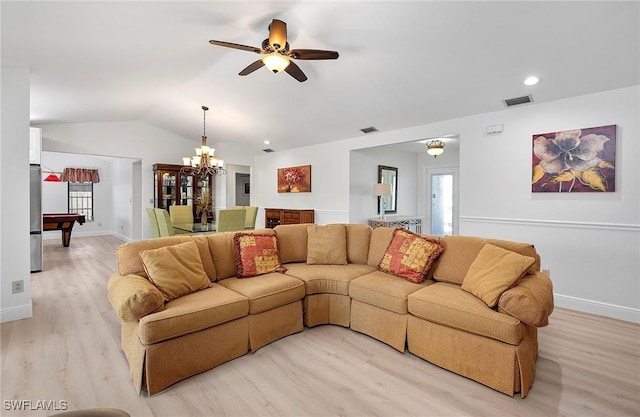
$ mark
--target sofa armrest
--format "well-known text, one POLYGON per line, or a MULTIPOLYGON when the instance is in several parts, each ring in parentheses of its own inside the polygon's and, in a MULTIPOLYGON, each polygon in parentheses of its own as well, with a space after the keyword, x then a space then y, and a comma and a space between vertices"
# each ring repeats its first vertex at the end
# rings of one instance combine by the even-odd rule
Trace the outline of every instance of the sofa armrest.
POLYGON ((164 309, 164 297, 160 291, 147 279, 138 275, 127 275, 123 276, 116 273, 111 276, 108 282, 108 297, 112 306, 122 321, 131 322, 137 321, 142 317, 150 313, 164 309))
POLYGON ((498 305, 499 310, 508 314, 533 327, 543 327, 548 325, 548 318, 552 313, 554 306, 552 282, 547 274, 538 271, 537 273, 529 274, 522 278, 516 286, 503 293, 499 300, 498 305))

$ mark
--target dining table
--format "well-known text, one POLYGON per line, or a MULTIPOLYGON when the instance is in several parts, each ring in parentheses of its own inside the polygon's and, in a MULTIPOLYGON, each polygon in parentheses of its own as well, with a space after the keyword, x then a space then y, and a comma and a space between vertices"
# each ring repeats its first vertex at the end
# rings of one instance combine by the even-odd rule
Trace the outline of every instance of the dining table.
POLYGON ((215 222, 211 222, 204 224, 200 222, 195 222, 191 223, 173 223, 173 227, 177 234, 186 233, 216 233, 216 226, 217 226, 215 222))

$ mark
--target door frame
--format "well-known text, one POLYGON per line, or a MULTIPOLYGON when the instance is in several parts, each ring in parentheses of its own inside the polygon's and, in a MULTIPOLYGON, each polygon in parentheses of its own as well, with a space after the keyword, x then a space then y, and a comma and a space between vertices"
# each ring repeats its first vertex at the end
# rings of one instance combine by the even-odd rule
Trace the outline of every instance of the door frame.
POLYGON ((455 166, 424 167, 423 175, 423 181, 426 190, 424 200, 426 226, 425 230, 430 234, 432 233, 431 223, 432 215, 432 175, 444 175, 448 174, 453 175, 453 218, 452 231, 453 235, 457 235, 459 232, 459 166, 455 166))

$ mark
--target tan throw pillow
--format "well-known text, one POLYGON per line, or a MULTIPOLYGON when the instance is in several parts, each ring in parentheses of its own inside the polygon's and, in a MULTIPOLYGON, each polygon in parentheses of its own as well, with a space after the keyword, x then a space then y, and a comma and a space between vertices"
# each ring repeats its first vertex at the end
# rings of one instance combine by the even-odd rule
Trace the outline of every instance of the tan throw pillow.
POLYGON ((501 295, 510 288, 517 284, 518 280, 523 277, 529 268, 536 261, 533 258, 515 253, 491 244, 486 244, 480 251, 470 267, 462 283, 462 289, 472 294, 483 301, 492 309, 496 306, 501 295))
POLYGON ((205 272, 196 243, 191 241, 151 250, 144 250, 140 252, 145 270, 150 280, 162 293, 167 301, 172 300, 196 291, 210 287, 211 283, 205 272))
POLYGON ((307 233, 308 237, 307 244, 307 264, 316 264, 343 265, 347 264, 346 228, 342 223, 322 226, 312 225, 307 227, 307 233))
POLYGON ((422 283, 426 278, 433 263, 444 250, 439 240, 428 238, 403 229, 398 228, 394 230, 392 239, 378 267, 380 271, 392 274, 415 283, 422 283))
POLYGON ((234 245, 236 253, 237 269, 237 277, 242 278, 251 277, 274 272, 284 273, 286 269, 281 263, 278 251, 278 237, 274 234, 244 233, 236 233, 234 236, 234 245))

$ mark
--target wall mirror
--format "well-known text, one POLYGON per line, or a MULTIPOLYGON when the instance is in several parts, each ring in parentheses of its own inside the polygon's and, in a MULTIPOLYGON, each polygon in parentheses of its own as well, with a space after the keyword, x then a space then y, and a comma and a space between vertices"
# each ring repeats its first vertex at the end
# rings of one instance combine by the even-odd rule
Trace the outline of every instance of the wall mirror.
MULTIPOLYGON (((378 197, 384 199, 385 213, 397 213, 397 188, 398 168, 380 165, 378 167, 378 183, 385 183, 390 184, 391 188, 391 195, 378 197)), ((379 208, 377 208, 377 212, 379 213, 379 208)))

